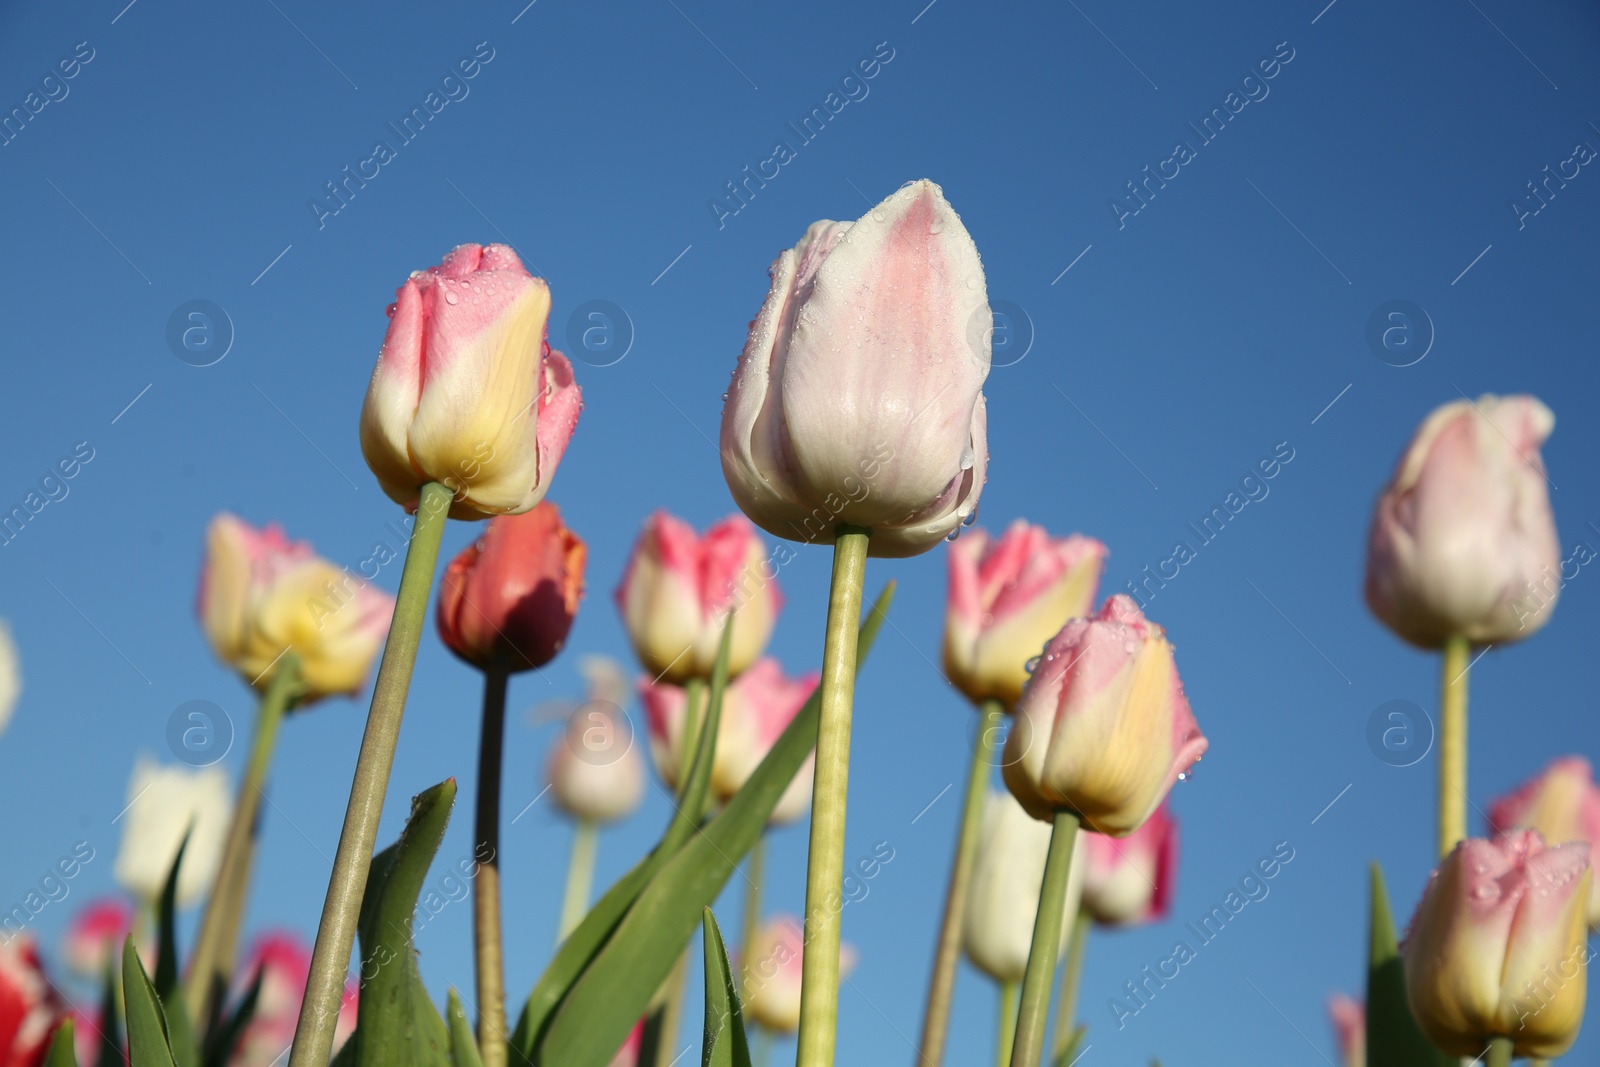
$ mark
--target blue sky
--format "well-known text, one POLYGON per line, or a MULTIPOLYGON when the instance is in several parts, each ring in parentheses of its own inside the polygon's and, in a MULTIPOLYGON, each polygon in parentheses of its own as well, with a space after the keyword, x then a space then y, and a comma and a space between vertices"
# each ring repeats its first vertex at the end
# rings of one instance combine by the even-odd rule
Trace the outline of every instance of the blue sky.
MULTIPOLYGON (((1365 862, 1384 862, 1400 915, 1408 915, 1431 865, 1433 760, 1397 769, 1368 749, 1367 721, 1388 700, 1435 706, 1437 661, 1400 645, 1367 614, 1358 592, 1370 505, 1415 424, 1437 403, 1485 392, 1534 392, 1559 420, 1546 452, 1562 544, 1600 546, 1600 426, 1593 420, 1600 180, 1588 165, 1541 203, 1525 187, 1600 138, 1595 13, 1588 5, 1306 3, 982 5, 963 0, 755 7, 696 0, 584 5, 558 0, 408 6, 95 0, 78 5, 8 5, 0 19, 0 110, 54 96, 0 146, 0 309, 9 406, 0 433, 0 502, 9 510, 84 441, 94 457, 0 554, 0 603, 22 651, 27 689, 0 746, 0 800, 8 819, 0 898, 19 898, 79 839, 99 855, 36 924, 48 943, 82 901, 111 889, 117 815, 135 753, 166 756, 166 721, 184 701, 212 700, 248 729, 250 694, 212 659, 191 615, 202 528, 217 509, 275 521, 342 563, 363 560, 396 515, 359 457, 356 418, 395 286, 461 241, 509 240, 554 289, 551 343, 570 352, 573 311, 602 300, 633 343, 577 361, 587 406, 551 494, 591 548, 590 590, 570 648, 626 655, 610 594, 642 517, 662 505, 702 526, 734 509, 713 450, 722 395, 775 254, 819 217, 852 218, 911 178, 939 181, 983 252, 991 298, 1019 331, 987 382, 992 459, 979 522, 996 529, 1018 516, 1108 543, 1107 593, 1152 566, 1261 459, 1286 446, 1294 460, 1148 607, 1169 632, 1210 753, 1174 801, 1185 835, 1173 921, 1095 939, 1082 988, 1094 1064, 1233 1062, 1317 1064, 1332 1055, 1322 1002, 1362 974, 1365 862), (1271 888, 1119 1032, 1105 1003, 1281 841, 1296 851, 1271 888), (221 361, 175 358, 168 320, 196 299, 221 307, 234 335, 221 361), (1366 339, 1372 315, 1408 300, 1424 358, 1379 357, 1366 339), (713 203, 783 140, 793 151, 744 204, 713 203), (396 149, 334 214, 324 185, 362 167, 380 138, 396 149), (847 101, 809 141, 790 129, 833 93, 847 101), (443 105, 408 143, 391 129, 433 92, 443 105)), ((896 856, 843 919, 861 962, 841 1001, 842 1063, 909 1062, 956 814, 953 792, 912 821, 961 772, 974 717, 936 671, 945 564, 938 550, 910 561, 872 561, 869 581, 902 580, 897 611, 859 685, 847 856, 889 841, 896 856)), ((1482 657, 1472 675, 1471 799, 1480 807, 1556 755, 1598 748, 1588 669, 1600 606, 1600 578, 1582 569, 1543 634, 1482 657)), ((285 728, 248 924, 313 931, 366 705, 329 701, 285 728)), ((410 795, 449 775, 472 777, 479 678, 425 639, 380 836, 397 834, 410 795)), ((539 972, 553 936, 570 829, 542 802, 505 835, 509 990, 519 1000, 539 972)), ((781 575, 789 600, 772 648, 794 672, 818 667, 828 553, 808 548, 781 575)), ((421 970, 432 988, 470 987, 469 908, 453 904, 420 934, 421 970)), ((991 1057, 994 991, 970 970, 959 985, 951 1063, 991 1057)), ((555 726, 510 728, 505 804, 514 813, 535 795, 555 726)), ((641 814, 603 837, 600 882, 616 877, 657 834, 668 807, 654 791, 641 814)), ((772 906, 802 909, 804 827, 779 832, 769 862, 772 906)), ((511 690, 519 710, 579 689, 570 655, 511 690)), ((461 808, 441 855, 466 855, 471 813, 461 808)), ((1600 1052, 1600 1029, 1590 1028, 1573 1060, 1600 1052)), ((447 553, 474 535, 452 523, 447 553)))

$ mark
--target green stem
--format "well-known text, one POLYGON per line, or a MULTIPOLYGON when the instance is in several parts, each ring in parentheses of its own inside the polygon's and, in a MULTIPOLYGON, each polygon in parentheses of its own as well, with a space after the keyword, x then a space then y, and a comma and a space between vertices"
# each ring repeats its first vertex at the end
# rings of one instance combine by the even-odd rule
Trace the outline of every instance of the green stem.
POLYGON ((761 917, 762 889, 764 871, 765 833, 757 837, 750 851, 746 874, 746 889, 743 905, 743 923, 741 949, 744 960, 745 977, 748 982, 751 967, 754 962, 751 956, 753 946, 759 933, 761 917))
POLYGON ((1439 853, 1441 857, 1449 854, 1457 843, 1467 837, 1467 702, 1470 643, 1465 637, 1451 637, 1444 644, 1441 666, 1441 715, 1439 745, 1438 809, 1439 853))
POLYGON ((597 826, 592 820, 580 819, 576 824, 569 864, 558 931, 557 945, 562 944, 588 912, 598 844, 597 826))
POLYGON ((989 758, 1002 734, 1004 707, 997 699, 983 702, 977 735, 972 746, 965 798, 926 1003, 918 1064, 937 1067, 943 1062, 954 990, 961 950, 961 930, 990 774, 989 758))
POLYGON ((508 1055, 504 989, 501 902, 498 865, 500 857, 500 809, 505 713, 509 671, 498 663, 485 670, 475 816, 476 857, 479 861, 474 886, 474 937, 478 1010, 477 1033, 483 1067, 507 1067, 508 1055))
POLYGON ((1485 1059, 1486 1067, 1510 1067, 1513 1058, 1514 1044, 1510 1038, 1504 1037, 1494 1037, 1488 1043, 1485 1053, 1485 1059))
POLYGON ((843 524, 837 529, 820 685, 820 705, 808 863, 801 1004, 796 1067, 832 1067, 835 1056, 838 991, 840 978, 840 893, 843 875, 849 753, 857 643, 869 530, 843 524))
POLYGON ((1057 811, 1055 817, 1041 888, 1031 947, 1023 984, 1011 1067, 1035 1067, 1039 1064, 1044 1041, 1052 985, 1056 966, 1074 844, 1080 823, 1079 815, 1070 811, 1057 811))
POLYGON ((439 548, 452 496, 450 489, 435 481, 421 487, 417 515, 398 591, 392 622, 374 686, 369 712, 314 947, 308 979, 288 1067, 327 1067, 359 914, 410 683, 438 559, 439 548))
POLYGON ((1017 982, 1005 981, 1000 984, 1000 997, 997 1040, 997 1052, 996 1061, 997 1067, 1007 1067, 1011 1062, 1013 1050, 1017 1016, 1018 990, 1017 982))
POLYGON ((183 993, 184 1005, 193 1024, 204 1032, 221 996, 225 993, 234 960, 254 856, 263 785, 274 754, 279 728, 285 715, 302 693, 298 654, 287 650, 281 657, 260 699, 250 751, 213 887, 202 918, 183 993))
POLYGON ((678 792, 680 801, 687 789, 689 774, 698 743, 698 735, 703 712, 701 706, 706 688, 705 679, 692 677, 685 682, 685 719, 683 729, 683 744, 679 754, 677 772, 678 792))
POLYGON ((1057 1006, 1056 1026, 1052 1048, 1052 1059, 1059 1058, 1071 1043, 1077 1028, 1076 1016, 1085 952, 1093 917, 1081 907, 1074 918, 1063 971, 1062 987, 1057 1006))

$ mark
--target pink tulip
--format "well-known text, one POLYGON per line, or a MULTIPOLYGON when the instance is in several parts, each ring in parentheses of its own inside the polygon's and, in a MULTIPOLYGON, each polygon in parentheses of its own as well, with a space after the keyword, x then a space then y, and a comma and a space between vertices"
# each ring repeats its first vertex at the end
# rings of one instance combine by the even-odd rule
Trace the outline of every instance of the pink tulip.
MULTIPOLYGON (((820 675, 814 672, 793 680, 785 676, 777 660, 765 656, 725 689, 712 773, 713 795, 724 803, 740 790, 815 689, 820 675)), ((652 753, 661 777, 676 789, 677 772, 684 758, 686 695, 680 687, 640 681, 640 693, 649 727, 652 753)), ((814 762, 808 758, 779 801, 770 820, 775 823, 790 822, 809 811, 814 762)), ((703 720, 705 699, 696 714, 703 720)))
POLYGON ((37 948, 30 936, 24 934, 0 940, 0 1067, 37 1067, 43 1060, 54 1032, 67 1013, 59 995, 45 974, 37 948))
POLYGON ((1392 480, 1379 498, 1369 537, 1365 596, 1372 611, 1402 638, 1421 647, 1437 648, 1449 637, 1463 636, 1478 644, 1503 643, 1527 637, 1547 623, 1560 588, 1560 554, 1540 448, 1554 427, 1554 415, 1532 396, 1486 397, 1453 401, 1433 411, 1417 432, 1392 480))
POLYGON ((213 518, 207 532, 207 551, 200 578, 198 616, 217 657, 260 690, 268 686, 286 650, 295 652, 299 662, 302 704, 329 695, 354 693, 360 689, 385 639, 395 603, 392 597, 315 554, 307 542, 290 542, 276 523, 259 530, 225 512, 213 518))
POLYGON ((995 698, 1009 710, 1014 706, 1028 677, 1025 666, 1068 619, 1087 614, 1092 608, 1106 553, 1104 544, 1078 534, 1054 539, 1042 528, 1017 519, 1001 538, 994 538, 982 529, 972 529, 949 548, 949 588, 943 656, 945 675, 976 705, 995 698))
MULTIPOLYGON (((800 921, 792 916, 777 915, 761 926, 752 942, 742 954, 743 981, 741 989, 745 1018, 776 1033, 792 1033, 799 1027, 803 956, 805 949, 805 939, 800 921)), ((847 974, 854 968, 856 953, 850 945, 842 945, 840 951, 840 976, 847 974)))
MULTIPOLYGON (((273 931, 262 935, 253 944, 237 977, 246 989, 260 972, 261 988, 254 1014, 247 1025, 229 1062, 230 1067, 268 1067, 277 1062, 292 1042, 309 972, 311 949, 294 933, 273 931)), ((345 1006, 341 1003, 340 1024, 345 1023, 345 1006)), ((346 999, 352 997, 347 988, 346 999)))
POLYGON ((578 820, 596 823, 610 823, 634 812, 644 797, 645 772, 633 733, 619 707, 593 699, 573 710, 565 729, 552 746, 547 761, 547 776, 557 805, 578 820))
POLYGON ((550 662, 564 645, 583 594, 587 545, 565 526, 557 507, 547 499, 527 512, 493 518, 479 539, 463 550, 447 567, 440 588, 437 620, 441 639, 458 657, 484 670, 496 665, 513 673, 538 668, 550 662))
POLYGON ((1177 822, 1164 803, 1137 830, 1120 840, 1097 833, 1084 834, 1086 868, 1082 904, 1099 924, 1114 926, 1142 924, 1164 918, 1170 907, 1177 870, 1178 834, 1177 822))
POLYGON ((630 1033, 622 1048, 618 1051, 608 1067, 637 1067, 642 1045, 645 1022, 642 1018, 630 1033))
POLYGON ((1070 620, 1048 644, 1019 701, 1014 725, 1004 749, 1004 780, 1028 813, 1048 821, 1056 810, 1073 810, 1083 819, 1083 828, 1121 838, 1133 832, 1153 813, 1181 775, 1201 757, 1208 744, 1194 719, 1162 628, 1146 620, 1132 599, 1120 593, 1109 598, 1096 616, 1070 620))
POLYGON ((871 554, 906 557, 929 550, 974 512, 983 484, 987 457, 983 384, 989 370, 992 323, 981 262, 973 241, 937 185, 925 180, 909 183, 852 225, 825 220, 812 225, 795 248, 781 253, 771 268, 772 285, 737 365, 723 411, 720 448, 725 476, 738 506, 764 530, 793 541, 830 543, 840 523, 871 528, 871 554))
MULTIPOLYGON (((1542 773, 1513 792, 1495 800, 1489 807, 1490 830, 1498 834, 1510 833, 1519 828, 1537 830, 1545 840, 1555 842, 1582 841, 1593 849, 1600 844, 1600 789, 1595 785, 1589 760, 1579 756, 1569 756, 1552 761, 1542 773)), ((1588 921, 1591 927, 1600 927, 1600 883, 1592 887, 1588 908, 1588 921)))
POLYGON ((544 496, 575 428, 582 402, 567 358, 549 348, 545 338, 550 299, 547 283, 528 274, 514 251, 505 245, 464 244, 451 251, 437 267, 413 273, 399 290, 360 419, 361 450, 387 496, 410 509, 417 505, 422 484, 439 481, 456 494, 449 515, 462 520, 529 511, 544 496))
POLYGON ((1340 994, 1329 997, 1328 1010, 1343 1067, 1366 1067, 1366 1011, 1362 1001, 1340 994))
POLYGON ((1493 840, 1462 840, 1434 871, 1402 945, 1408 1002, 1419 1027, 1434 1044, 1451 1055, 1478 1056, 1493 1036, 1513 1039, 1516 1057, 1556 1058, 1566 1052, 1575 1039, 1583 1016, 1587 964, 1586 919, 1590 887, 1589 845, 1580 842, 1547 847, 1537 831, 1522 831, 1493 840))
POLYGON ((680 684, 692 678, 710 678, 728 613, 735 611, 728 663, 730 676, 737 676, 761 654, 769 641, 782 601, 773 566, 755 529, 736 515, 715 524, 702 536, 686 523, 663 511, 657 511, 646 522, 614 596, 637 656, 653 678, 680 684))
POLYGON ((108 962, 120 968, 120 955, 124 941, 133 927, 134 907, 122 897, 112 897, 93 901, 75 914, 69 924, 63 948, 63 956, 69 970, 86 980, 99 981, 104 979, 108 962))

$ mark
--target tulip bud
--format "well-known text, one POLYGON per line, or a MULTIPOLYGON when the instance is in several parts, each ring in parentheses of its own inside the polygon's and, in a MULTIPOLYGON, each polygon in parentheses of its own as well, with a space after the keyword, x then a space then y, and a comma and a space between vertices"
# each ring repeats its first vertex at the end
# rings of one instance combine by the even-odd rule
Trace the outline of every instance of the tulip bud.
MULTIPOLYGON (((815 689, 820 676, 814 672, 797 679, 786 678, 777 660, 765 656, 725 689, 710 784, 715 798, 722 803, 731 799, 744 785, 815 689)), ((650 732, 652 754, 661 777, 676 790, 679 766, 683 766, 686 717, 686 693, 679 687, 642 681, 639 690, 650 732)), ((809 811, 815 754, 805 762, 781 797, 769 821, 775 824, 791 822, 809 811)), ((703 720, 706 710, 703 700, 696 714, 703 720)))
POLYGON ((545 500, 527 512, 493 518, 480 538, 461 552, 449 565, 442 580, 437 621, 442 641, 460 658, 484 670, 496 664, 513 673, 545 666, 563 646, 584 590, 583 575, 587 551, 585 543, 563 525, 557 506, 545 500))
POLYGON ((1330 997, 1328 1004, 1328 1011, 1341 1059, 1342 1067, 1366 1067, 1366 1014, 1364 1002, 1341 994, 1330 997))
POLYGON ((609 823, 631 814, 642 802, 644 790, 644 769, 628 721, 621 709, 604 701, 590 700, 573 711, 561 736, 552 747, 548 758, 547 775, 556 804, 576 819, 596 823, 609 823))
POLYGON ((1026 666, 1065 621, 1091 612, 1106 553, 1104 544, 1080 535, 1052 539, 1043 528, 1018 520, 997 540, 981 529, 972 529, 949 548, 949 588, 943 656, 945 676, 975 704, 996 698, 1009 710, 1014 706, 1028 677, 1026 666))
POLYGON ((122 816, 122 839, 114 870, 117 882, 144 902, 158 900, 185 834, 189 834, 177 885, 177 903, 185 907, 204 896, 216 873, 234 807, 226 773, 218 766, 196 769, 181 765, 162 766, 142 757, 137 760, 128 787, 128 806, 122 816))
POLYGON ((1164 803, 1137 830, 1120 840, 1092 832, 1079 835, 1085 839, 1083 905, 1097 923, 1110 926, 1125 926, 1157 921, 1167 914, 1174 890, 1178 844, 1177 823, 1164 803))
POLYGON ((1479 644, 1515 641, 1534 633, 1548 621, 1561 585, 1559 548, 1540 448, 1555 425, 1552 411, 1532 396, 1483 396, 1475 404, 1463 398, 1434 410, 1416 433, 1391 482, 1378 501, 1369 537, 1365 590, 1367 602, 1374 614, 1402 638, 1420 647, 1435 648, 1457 635, 1479 644))
POLYGON ((308 542, 291 543, 276 524, 259 531, 226 512, 214 518, 207 531, 207 553, 201 574, 198 609, 203 628, 217 656, 259 690, 267 688, 286 650, 298 654, 301 703, 332 695, 358 692, 384 642, 393 609, 393 598, 314 554, 308 542))
MULTIPOLYGON (((962 933, 964 950, 974 965, 999 982, 1020 982, 1024 977, 1038 911, 1039 896, 1052 834, 1051 827, 1030 817, 1009 793, 993 790, 986 800, 963 919, 962 933)), ((1079 834, 1074 846, 1074 857, 1069 873, 1059 951, 1066 950, 1084 887, 1084 834, 1079 834)))
POLYGON ((1419 1026, 1432 1043, 1451 1055, 1477 1056, 1494 1037, 1511 1039, 1516 1057, 1556 1058, 1568 1050, 1576 1038, 1583 1016, 1586 988, 1586 918, 1590 885, 1589 848, 1581 842, 1547 847, 1536 831, 1522 831, 1496 840, 1464 839, 1441 863, 1428 884, 1402 946, 1408 1003, 1419 1026))
POLYGON ((1048 644, 1018 702, 1015 725, 1006 741, 1003 772, 1006 785, 1033 817, 1049 822, 1056 810, 1073 810, 1085 821, 1082 828, 1122 838, 1144 822, 1208 746, 1193 716, 1162 628, 1146 620, 1132 599, 1119 593, 1108 599, 1096 616, 1070 620, 1048 644))
POLYGON ((728 663, 730 678, 738 675, 762 653, 770 638, 782 599, 762 542, 749 523, 734 515, 711 527, 702 538, 687 524, 662 510, 648 518, 615 595, 627 632, 640 661, 654 678, 678 684, 711 675, 728 615, 735 611, 728 663))
MULTIPOLYGON (((1489 826, 1495 834, 1511 833, 1517 828, 1537 830, 1545 840, 1555 842, 1582 841, 1593 850, 1600 841, 1600 789, 1595 785, 1589 760, 1579 756, 1569 756, 1552 761, 1542 774, 1526 783, 1514 792, 1495 800, 1489 808, 1489 826)), ((1590 927, 1600 927, 1600 884, 1592 885, 1587 914, 1590 927)))
POLYGON ((124 898, 116 897, 94 901, 77 912, 69 923, 62 955, 69 970, 86 981, 98 981, 104 978, 108 962, 120 967, 120 954, 124 942, 134 925, 134 909, 124 898))
POLYGON ((723 411, 720 448, 726 480, 741 510, 770 534, 803 542, 831 542, 838 524, 869 527, 871 555, 905 557, 929 550, 973 513, 981 491, 987 457, 983 384, 989 370, 992 321, 978 249, 937 185, 925 180, 907 184, 852 225, 823 220, 812 225, 795 248, 781 253, 771 268, 772 285, 737 365, 723 411))
POLYGON ((514 251, 504 245, 463 244, 447 254, 439 266, 414 273, 399 290, 361 415, 360 437, 363 454, 387 496, 410 509, 417 506, 421 485, 438 481, 455 492, 450 517, 472 520, 528 511, 544 496, 574 429, 582 405, 568 359, 550 348, 545 338, 550 299, 547 283, 528 274, 514 251))
MULTIPOLYGON (((775 1033, 792 1033, 799 1027, 803 959, 805 940, 800 922, 794 917, 779 915, 761 926, 751 944, 744 947, 742 966, 744 974, 743 1009, 746 1018, 775 1033)), ((840 973, 842 978, 854 969, 856 953, 848 944, 840 947, 840 973)))
POLYGON ((55 1030, 67 1013, 65 1005, 45 972, 37 947, 30 935, 18 938, 0 939, 0 1064, 21 1067, 43 1063, 55 1030))

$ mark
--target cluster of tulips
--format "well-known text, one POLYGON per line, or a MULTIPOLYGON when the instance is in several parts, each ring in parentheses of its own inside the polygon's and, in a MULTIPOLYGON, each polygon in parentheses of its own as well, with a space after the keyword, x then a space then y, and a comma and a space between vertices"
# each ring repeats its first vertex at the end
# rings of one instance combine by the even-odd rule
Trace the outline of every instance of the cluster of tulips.
MULTIPOLYGON (((582 410, 570 362, 545 342, 550 290, 504 246, 463 245, 400 287, 360 422, 361 449, 384 491, 410 515, 402 577, 394 598, 281 533, 222 514, 210 526, 199 597, 201 623, 216 654, 261 695, 248 760, 232 801, 222 771, 140 765, 132 780, 117 876, 135 903, 100 902, 74 921, 64 956, 104 991, 98 1015, 72 1009, 27 935, 0 943, 0 1067, 131 1062, 136 1067, 379 1067, 665 1067, 676 1062, 691 940, 699 933, 705 966, 702 1065, 750 1067, 770 1056, 772 1034, 795 1034, 799 1067, 834 1064, 839 985, 854 953, 841 941, 853 683, 891 604, 893 585, 865 606, 867 559, 922 554, 949 540, 943 671, 978 713, 941 924, 933 942, 918 1063, 942 1064, 961 955, 997 984, 996 1061, 1002 1065, 1070 1067, 1086 1050, 1076 999, 1091 930, 1160 921, 1173 895, 1178 835, 1168 796, 1206 750, 1165 632, 1123 594, 1097 600, 1106 546, 1017 520, 999 537, 971 527, 987 465, 983 384, 989 368, 988 303, 977 247, 935 184, 911 182, 854 223, 818 222, 778 258, 725 401, 720 448, 727 485, 742 512, 702 532, 664 512, 648 517, 615 594, 641 675, 598 656, 582 661, 588 698, 572 707, 547 760, 548 791, 576 826, 554 953, 514 1019, 508 1006, 501 929, 500 847, 502 750, 509 680, 560 655, 584 593, 587 549, 546 495, 582 410), (489 522, 443 573, 435 609, 439 639, 484 676, 471 857, 446 873, 473 898, 473 1016, 453 989, 442 1015, 421 983, 413 934, 431 912, 423 893, 456 796, 454 778, 418 793, 399 841, 377 852, 376 836, 447 519, 489 522), (262 801, 279 728, 320 699, 359 693, 382 653, 315 945, 271 933, 238 958, 262 801), (782 608, 777 572, 793 550, 770 550, 757 531, 834 550, 820 672, 794 677, 765 652, 782 608), (651 758, 673 811, 657 845, 597 899, 592 886, 598 829, 638 809, 648 774, 623 709, 635 695, 644 710, 651 758), (810 816, 804 917, 763 916, 764 836, 768 827, 810 816), (730 957, 712 904, 744 865, 739 951, 730 957), (204 900, 194 945, 182 956, 174 913, 204 900), (345 973, 359 937, 359 973, 345 973)), ((1600 833, 1600 799, 1583 760, 1568 759, 1492 809, 1492 840, 1466 840, 1465 689, 1471 646, 1511 642, 1548 621, 1559 555, 1538 450, 1554 421, 1531 397, 1449 404, 1427 420, 1380 500, 1366 587, 1371 608, 1405 640, 1444 652, 1439 815, 1441 860, 1401 951, 1376 877, 1368 999, 1334 1004, 1348 1062, 1415 1066, 1461 1056, 1554 1057, 1572 1045, 1583 1010, 1587 924, 1600 918, 1586 844, 1600 833)))

